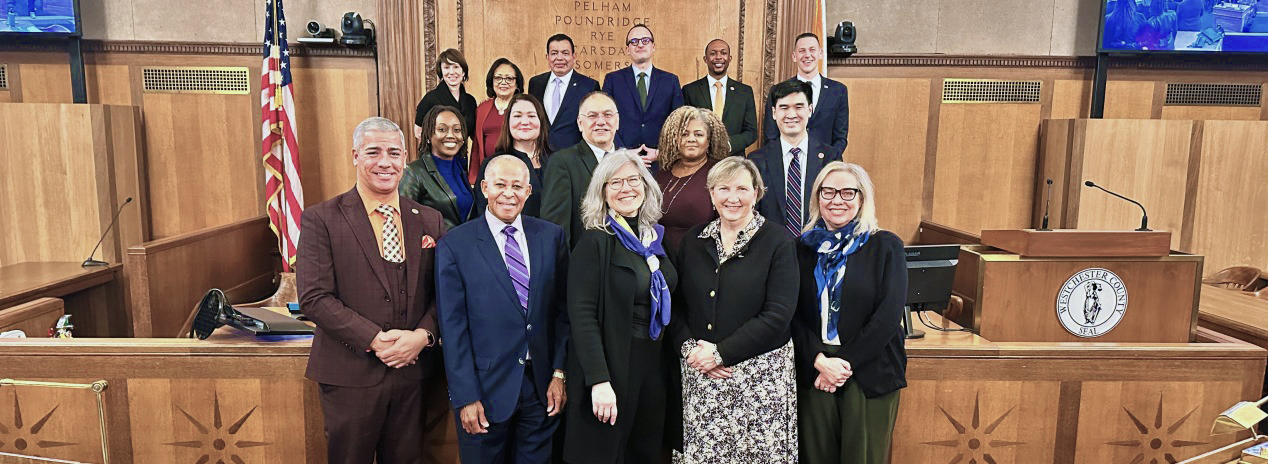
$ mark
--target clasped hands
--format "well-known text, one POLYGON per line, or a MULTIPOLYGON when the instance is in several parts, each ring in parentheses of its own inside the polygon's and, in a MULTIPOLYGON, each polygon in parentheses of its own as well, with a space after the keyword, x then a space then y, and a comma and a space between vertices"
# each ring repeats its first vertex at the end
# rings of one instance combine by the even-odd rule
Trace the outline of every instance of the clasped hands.
POLYGON ((651 148, 644 144, 633 151, 638 152, 643 152, 647 155, 639 155, 644 165, 649 168, 653 165, 658 158, 659 154, 657 149, 651 148))
POLYGON ((828 393, 834 393, 839 388, 843 387, 844 383, 852 376, 852 367, 849 362, 843 359, 834 357, 828 357, 821 353, 815 359, 814 366, 819 372, 814 384, 815 388, 828 393))
POLYGON ((716 344, 701 340, 697 342, 697 346, 691 349, 686 359, 687 364, 693 368, 697 369, 700 373, 714 379, 727 379, 732 377, 733 373, 733 368, 718 365, 712 354, 716 351, 716 344))
POLYGON ((367 352, 374 352, 379 359, 389 367, 400 368, 414 364, 421 350, 427 347, 430 334, 426 329, 407 330, 393 329, 378 333, 371 342, 367 352))

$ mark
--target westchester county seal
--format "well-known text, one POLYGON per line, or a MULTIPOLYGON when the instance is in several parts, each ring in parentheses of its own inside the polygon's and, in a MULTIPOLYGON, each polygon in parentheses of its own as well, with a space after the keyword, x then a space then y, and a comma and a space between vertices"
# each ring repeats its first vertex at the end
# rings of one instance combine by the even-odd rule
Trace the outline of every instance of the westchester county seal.
POLYGON ((1128 301, 1127 289, 1119 276, 1108 270, 1100 268, 1089 268, 1075 274, 1066 281, 1059 291, 1056 304, 1058 320, 1067 331, 1078 337, 1092 338, 1101 336, 1113 329, 1123 318, 1128 301))

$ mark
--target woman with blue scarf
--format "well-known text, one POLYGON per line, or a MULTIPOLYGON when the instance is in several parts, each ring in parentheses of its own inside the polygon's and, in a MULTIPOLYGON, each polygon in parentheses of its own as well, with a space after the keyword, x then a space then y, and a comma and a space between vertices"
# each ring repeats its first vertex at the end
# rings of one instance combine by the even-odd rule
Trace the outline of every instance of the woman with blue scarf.
POLYGON ((894 233, 880 230, 876 221, 874 190, 867 172, 859 166, 838 161, 826 164, 813 183, 809 223, 797 247, 801 281, 799 303, 791 326, 797 361, 802 464, 844 463, 861 464, 886 464, 899 403, 899 389, 906 387, 905 370, 906 360, 901 323, 907 288, 907 275, 903 242, 894 233))
POLYGON ((572 336, 569 357, 567 392, 572 404, 566 413, 565 461, 572 463, 656 463, 664 454, 664 437, 667 424, 666 403, 672 389, 670 354, 662 339, 672 319, 670 295, 678 280, 662 246, 663 228, 657 222, 661 216, 662 192, 640 159, 633 151, 620 150, 607 154, 596 167, 580 208, 584 231, 570 255, 567 304, 572 336))

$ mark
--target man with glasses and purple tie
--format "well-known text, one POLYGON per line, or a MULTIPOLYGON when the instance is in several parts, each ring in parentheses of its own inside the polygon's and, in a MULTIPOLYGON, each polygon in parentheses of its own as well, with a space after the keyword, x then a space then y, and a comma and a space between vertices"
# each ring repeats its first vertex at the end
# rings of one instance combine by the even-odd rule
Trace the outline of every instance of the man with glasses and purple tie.
POLYGON ((455 228, 437 245, 437 287, 445 290, 437 295, 437 318, 445 345, 444 356, 451 400, 457 419, 459 448, 462 462, 477 464, 506 463, 525 464, 549 462, 552 454, 552 438, 565 403, 565 353, 570 333, 564 303, 569 248, 562 228, 549 222, 521 215, 526 199, 533 193, 527 164, 512 155, 501 155, 491 159, 480 187, 489 201, 482 220, 473 220, 455 228))
POLYGON ((581 98, 589 93, 600 90, 599 82, 574 70, 576 58, 574 44, 570 36, 560 33, 550 37, 547 42, 546 60, 551 70, 530 78, 528 92, 542 102, 547 112, 549 127, 548 144, 552 153, 574 145, 581 141, 581 132, 576 122, 581 98))
POLYGON ((762 148, 750 154, 750 158, 758 167, 769 190, 759 202, 758 210, 761 215, 769 220, 781 221, 791 238, 799 237, 807 219, 808 206, 813 199, 809 188, 823 166, 833 161, 841 160, 841 154, 830 146, 809 136, 807 129, 807 123, 813 111, 812 91, 811 84, 797 80, 788 80, 775 85, 771 88, 770 110, 779 133, 778 141, 765 144, 762 148))
POLYGON ((645 25, 636 23, 627 33, 627 53, 632 61, 631 66, 608 73, 604 78, 603 91, 613 97, 623 118, 617 134, 617 144, 622 147, 637 151, 646 166, 650 167, 657 158, 660 133, 665 120, 671 112, 684 105, 684 101, 679 80, 675 74, 654 67, 652 62, 655 49, 653 32, 645 25))

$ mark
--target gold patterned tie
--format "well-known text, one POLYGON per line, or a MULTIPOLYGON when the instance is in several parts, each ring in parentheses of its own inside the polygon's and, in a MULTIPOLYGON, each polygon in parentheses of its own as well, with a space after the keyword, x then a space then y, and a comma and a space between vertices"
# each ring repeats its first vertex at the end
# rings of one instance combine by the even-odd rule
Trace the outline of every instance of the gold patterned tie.
POLYGON ((381 204, 375 209, 386 218, 383 227, 382 252, 382 257, 389 262, 399 263, 404 261, 404 257, 400 239, 400 234, 394 219, 396 212, 394 208, 387 204, 381 204))
POLYGON ((718 117, 721 118, 723 114, 725 104, 723 90, 723 83, 720 81, 714 83, 715 89, 713 97, 713 110, 718 117))

